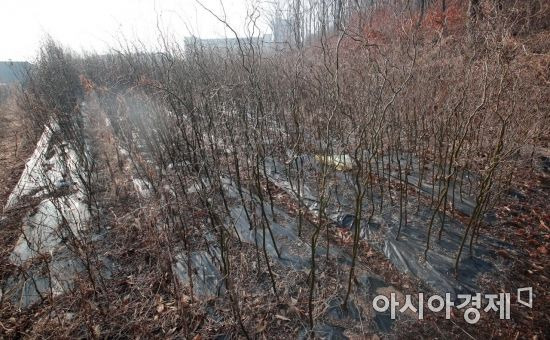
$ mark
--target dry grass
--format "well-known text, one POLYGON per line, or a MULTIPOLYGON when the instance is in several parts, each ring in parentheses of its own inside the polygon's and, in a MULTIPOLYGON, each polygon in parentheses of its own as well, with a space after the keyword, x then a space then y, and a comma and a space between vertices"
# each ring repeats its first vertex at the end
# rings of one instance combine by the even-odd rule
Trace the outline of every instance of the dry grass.
MULTIPOLYGON (((14 97, 12 93, 8 93, 2 102, 0 102, 0 164, 0 207, 4 206, 11 191, 19 179, 27 158, 32 152, 34 148, 33 142, 35 138, 29 137, 29 132, 26 128, 24 117, 16 106, 14 97)), ((4 91, 8 92, 8 90, 0 88, 0 91, 4 91)))
MULTIPOLYGON (((89 125, 86 132, 96 161, 94 189, 94 198, 98 202, 91 225, 103 235, 82 245, 90 254, 111 260, 113 265, 111 276, 92 282, 84 273, 76 279, 74 289, 59 297, 46 299, 28 309, 18 310, 8 304, 2 304, 0 312, 0 336, 36 338, 48 337, 67 338, 73 337, 112 338, 136 337, 213 338, 221 334, 236 337, 243 334, 231 296, 236 297, 240 320, 252 338, 291 338, 308 328, 308 270, 292 271, 271 260, 279 298, 273 294, 265 258, 257 255, 254 245, 239 242, 232 236, 223 245, 232 270, 227 278, 231 283, 233 295, 200 299, 193 295, 191 287, 183 287, 173 273, 173 251, 187 252, 206 249, 206 234, 214 235, 223 229, 223 223, 211 223, 207 202, 213 202, 214 213, 224 216, 221 200, 214 190, 171 202, 161 189, 149 199, 140 198, 133 188, 132 177, 146 174, 162 186, 172 173, 157 173, 152 155, 133 154, 121 159, 119 148, 127 136, 139 135, 135 125, 130 124, 128 116, 135 108, 125 102, 123 90, 104 108, 99 97, 112 89, 103 88, 93 92, 93 83, 89 80, 85 99, 89 125), (128 131, 115 131, 114 122, 124 126, 128 131), (174 215, 183 216, 183 221, 169 221, 174 215)), ((519 201, 504 199, 495 208, 498 220, 498 237, 525 251, 522 258, 510 258, 514 264, 499 277, 487 278, 483 286, 486 293, 509 292, 521 286, 530 285, 543 292, 549 283, 548 260, 550 219, 548 213, 548 138, 548 102, 548 32, 542 31, 530 36, 512 36, 503 46, 508 52, 501 55, 512 59, 514 97, 503 100, 525 105, 537 103, 538 116, 528 118, 540 123, 533 138, 523 152, 535 150, 533 166, 522 168, 512 179, 511 187, 521 192, 526 199, 519 201)), ((422 322, 413 318, 399 320, 388 338, 463 338, 468 336, 513 338, 519 335, 532 338, 544 336, 549 324, 548 295, 542 295, 533 310, 514 312, 512 321, 499 321, 496 317, 485 314, 476 326, 467 325, 459 312, 446 321, 441 315, 428 315, 422 322)), ((425 54, 419 54, 418 87, 412 89, 399 108, 407 108, 414 98, 419 98, 419 109, 425 109, 425 103, 447 102, 456 84, 463 81, 460 66, 467 45, 464 31, 457 29, 431 47, 432 41, 428 39, 419 43, 425 54), (447 77, 448 88, 434 90, 438 97, 420 90, 434 82, 435 75, 447 77)), ((3 106, 1 117, 4 128, 0 130, 0 201, 3 205, 22 171, 25 159, 32 150, 30 139, 24 139, 24 121, 10 99, 3 106)), ((378 251, 361 240, 355 273, 374 273, 402 294, 427 293, 427 288, 411 276, 401 273, 378 251)), ((319 257, 313 300, 313 314, 317 323, 324 320, 327 300, 344 292, 349 266, 319 257)), ((318 246, 336 245, 348 255, 352 254, 353 240, 349 233, 333 227, 324 229, 329 223, 306 211, 305 216, 309 227, 304 230, 302 240, 309 242, 313 233, 313 225, 323 226, 318 246)), ((0 277, 4 279, 15 269, 6 262, 18 234, 22 210, 1 222, 3 230, 0 277)), ((359 338, 373 335, 372 320, 367 319, 365 325, 349 320, 341 320, 348 336, 359 338)), ((298 215, 299 207, 282 189, 273 187, 275 203, 293 217, 298 215)), ((214 172, 231 168, 231 158, 218 157, 212 167, 214 172)), ((342 64, 352 70, 365 57, 347 55, 342 64)), ((183 180, 176 189, 180 195, 192 174, 182 172, 183 180)), ((262 181, 256 193, 269 197, 268 182, 262 181)), ((246 188, 255 187, 249 171, 241 177, 246 188)), ((365 296, 355 296, 367 315, 370 307, 365 296)), ((390 55, 401 53, 397 44, 386 46, 390 55)), ((304 95, 304 103, 319 101, 315 94, 304 95)), ((152 111, 146 124, 164 116, 152 111)), ((437 119, 439 114, 428 107, 426 117, 437 119)), ((249 161, 248 155, 238 155, 241 167, 249 161)), ((352 80, 345 89, 353 100, 353 84, 352 80)), ((154 92, 148 84, 132 84, 154 92)), ((397 197, 397 186, 389 185, 394 192, 397 197)), ((470 159, 485 156, 465 155, 470 159)), ((113 71, 114 76, 126 77, 113 71)), ((531 112, 526 108, 517 112, 531 112)))
MULTIPOLYGON (((25 119, 15 103, 14 92, 12 89, 5 87, 0 87, 2 101, 0 104, 0 210, 3 208, 12 190, 18 181, 23 170, 27 159, 33 151, 36 138, 32 137, 26 127, 25 119)), ((0 214, 0 227, 2 230, 2 237, 0 241, 0 277, 4 278, 9 271, 7 268, 7 259, 19 235, 19 221, 21 217, 25 213, 25 209, 17 209, 7 214, 0 214)))

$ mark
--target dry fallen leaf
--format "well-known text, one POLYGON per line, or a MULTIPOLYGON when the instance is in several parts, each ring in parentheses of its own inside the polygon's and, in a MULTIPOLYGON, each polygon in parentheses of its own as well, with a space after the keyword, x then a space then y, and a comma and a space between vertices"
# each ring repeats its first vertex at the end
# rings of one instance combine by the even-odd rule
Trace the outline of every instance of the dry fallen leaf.
POLYGON ((256 333, 262 333, 265 329, 267 326, 267 322, 266 324, 265 320, 261 320, 263 321, 256 327, 256 333))
POLYGON ((290 321, 290 319, 284 316, 276 314, 275 317, 275 318, 285 321, 290 321))
POLYGON ((94 337, 99 338, 101 334, 101 330, 99 325, 95 325, 93 328, 93 331, 94 337))
POLYGON ((189 304, 189 303, 191 300, 190 296, 183 294, 182 293, 181 302, 184 304, 189 304))
POLYGON ((510 256, 506 250, 502 249, 499 249, 495 252, 502 257, 509 259, 510 257, 510 256))
POLYGON ((158 313, 162 313, 163 312, 165 308, 164 304, 159 304, 157 307, 157 311, 158 313))

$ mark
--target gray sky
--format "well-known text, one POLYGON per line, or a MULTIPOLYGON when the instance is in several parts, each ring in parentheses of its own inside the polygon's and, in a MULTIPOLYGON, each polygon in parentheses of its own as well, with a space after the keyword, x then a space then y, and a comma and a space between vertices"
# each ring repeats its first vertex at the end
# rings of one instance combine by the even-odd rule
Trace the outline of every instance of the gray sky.
MULTIPOLYGON (((63 45, 71 48, 76 51, 91 50, 101 53, 107 51, 109 47, 116 47, 121 37, 131 40, 140 39, 150 48, 154 50, 158 35, 157 20, 162 31, 166 32, 179 41, 183 41, 183 37, 193 35, 204 37, 222 37, 226 34, 223 26, 211 15, 199 6, 195 0, 0 0, 0 60, 27 60, 32 61, 35 57, 41 41, 48 35, 63 45)), ((202 0, 201 2, 216 13, 222 15, 222 2, 229 22, 241 34, 245 33, 244 20, 253 0, 202 0)), ((262 33, 268 33, 266 25, 262 24, 262 33)))

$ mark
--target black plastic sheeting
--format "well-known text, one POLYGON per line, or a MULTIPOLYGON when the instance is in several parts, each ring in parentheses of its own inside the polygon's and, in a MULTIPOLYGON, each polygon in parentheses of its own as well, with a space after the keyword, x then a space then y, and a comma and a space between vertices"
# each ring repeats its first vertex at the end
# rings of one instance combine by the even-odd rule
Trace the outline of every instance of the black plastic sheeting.
MULTIPOLYGON (((264 209, 271 231, 266 230, 265 240, 266 250, 271 259, 279 264, 292 270, 310 270, 311 245, 298 237, 298 228, 296 217, 292 217, 276 205, 273 207, 274 217, 269 204, 264 203, 264 209), (280 257, 277 254, 271 236, 272 232, 280 257)), ((347 310, 342 309, 342 297, 334 297, 327 302, 327 308, 322 318, 314 328, 316 338, 327 339, 341 339, 346 338, 343 333, 345 329, 337 325, 339 321, 350 320, 357 322, 361 320, 368 322, 363 310, 356 305, 353 298, 349 300, 347 310)), ((236 233, 242 242, 257 244, 261 248, 263 244, 263 228, 257 227, 255 229, 250 227, 244 209, 241 204, 233 204, 230 208, 231 215, 226 222, 226 227, 236 233)), ((370 273, 362 275, 359 284, 360 294, 355 295, 355 299, 364 299, 369 306, 376 293, 376 289, 391 287, 380 278, 370 273)), ((351 263, 351 257, 336 245, 331 245, 329 255, 337 262, 349 267, 351 263)), ((394 320, 390 320, 378 327, 376 320, 381 318, 385 320, 385 314, 376 312, 372 308, 370 311, 374 321, 372 325, 379 332, 390 332, 394 320)), ((242 188, 242 192, 250 213, 249 203, 254 202, 255 216, 261 216, 261 202, 257 196, 242 188)), ((240 196, 237 187, 230 181, 225 179, 225 191, 228 197, 236 201, 240 201, 240 196)), ((326 248, 317 245, 317 256, 322 257, 326 255, 326 248)), ((312 227, 305 219, 302 227, 312 227)), ((306 337, 308 331, 304 330, 299 337, 306 337)))
MULTIPOLYGON (((12 303, 20 308, 25 308, 39 302, 44 298, 48 298, 52 294, 56 296, 64 294, 73 290, 75 278, 84 273, 86 268, 85 263, 66 248, 62 248, 55 252, 52 260, 47 263, 47 271, 42 263, 35 264, 6 279, 2 291, 4 298, 8 298, 12 303)), ((114 269, 114 265, 109 258, 101 256, 99 260, 98 272, 103 278, 110 278, 114 269)))
MULTIPOLYGON (((262 250, 265 235, 265 247, 270 260, 292 271, 309 271, 311 258, 311 246, 298 236, 297 218, 289 216, 281 207, 275 205, 272 212, 269 204, 260 200, 256 195, 243 188, 242 193, 247 206, 249 215, 255 215, 257 220, 264 212, 271 232, 255 220, 256 228, 251 227, 240 199, 240 194, 236 186, 231 180, 223 178, 224 191, 228 202, 230 213, 225 222, 226 229, 232 232, 241 242, 256 245, 262 250), (264 204, 263 213, 261 204, 264 204), (275 244, 279 253, 275 250, 275 244)), ((379 333, 390 332, 394 321, 384 314, 374 311, 371 306, 367 312, 355 303, 356 299, 362 299, 362 306, 370 305, 379 288, 391 288, 381 278, 371 273, 365 273, 356 268, 358 275, 358 290, 348 302, 348 309, 342 309, 342 297, 336 296, 328 300, 325 312, 314 327, 316 339, 345 339, 345 328, 341 326, 341 322, 364 322, 365 326, 370 325, 379 333)), ((178 254, 175 272, 184 284, 189 285, 188 260, 191 265, 194 294, 201 297, 210 297, 221 296, 225 293, 222 276, 220 272, 220 252, 213 235, 207 234, 207 248, 189 253, 189 259, 185 253, 178 254)), ((343 265, 343 271, 346 272, 351 263, 351 256, 336 245, 331 245, 329 253, 332 259, 343 265)), ((326 247, 317 246, 317 257, 326 257, 326 247)), ((308 337, 309 329, 304 329, 298 336, 302 338, 308 337)), ((342 223, 347 223, 351 226, 349 216, 342 215, 342 223)), ((305 218, 303 224, 303 228, 313 228, 305 218)), ((215 312, 210 310, 209 315, 215 318, 215 312)))
MULTIPOLYGON (((371 209, 370 200, 364 199, 361 223, 361 237, 378 249, 402 272, 409 273, 418 278, 439 294, 450 293, 454 295, 461 293, 470 293, 479 291, 478 279, 484 274, 491 274, 497 265, 503 265, 501 258, 497 257, 494 250, 510 246, 488 237, 480 236, 477 243, 473 246, 473 256, 469 257, 469 249, 466 245, 461 258, 458 277, 454 277, 454 263, 464 231, 464 226, 447 214, 445 218, 443 237, 439 242, 437 236, 443 215, 438 211, 433 225, 429 252, 425 262, 423 258, 429 222, 433 212, 429 206, 418 204, 416 195, 409 195, 407 201, 407 224, 402 227, 399 240, 395 240, 399 225, 400 211, 398 204, 391 204, 386 197, 380 214, 380 203, 381 198, 375 187, 373 194, 375 205, 375 213, 368 224, 371 209)), ((313 156, 299 156, 287 166, 273 159, 266 160, 266 174, 270 181, 298 200, 297 168, 304 172, 300 190, 302 200, 301 204, 313 212, 317 212, 319 204, 317 198, 316 185, 313 174, 319 173, 319 165, 313 156)), ((353 229, 355 199, 353 181, 350 173, 335 171, 327 189, 329 200, 325 213, 336 225, 344 228, 353 229)), ((455 208, 465 213, 471 213, 474 205, 470 199, 455 199, 455 208)), ((432 184, 425 183, 422 187, 426 194, 431 194, 432 184)), ((414 182, 415 178, 414 172, 407 177, 414 182)))
MULTIPOLYGON (((275 205, 273 208, 274 216, 272 213, 270 203, 261 202, 259 198, 245 189, 241 189, 246 202, 249 215, 255 215, 257 219, 261 219, 262 214, 265 213, 271 232, 265 226, 265 242, 268 255, 282 265, 288 267, 298 270, 310 269, 310 244, 304 241, 298 237, 298 224, 296 218, 290 216, 283 210, 275 205), (251 211, 248 203, 253 202, 254 210, 251 211), (280 258, 275 248, 275 244, 279 252, 280 258), (264 205, 262 213, 261 203, 264 205)), ((245 210, 240 203, 230 207, 230 215, 226 222, 227 228, 234 231, 238 236, 241 241, 251 244, 256 244, 261 248, 263 247, 264 229, 259 226, 255 228, 251 227, 247 218, 245 210)), ((331 246, 328 255, 341 263, 350 264, 351 260, 341 249, 335 246, 331 246)), ((236 200, 241 200, 236 186, 232 183, 226 180, 225 189, 227 196, 236 200)), ((316 246, 317 256, 325 256, 327 251, 326 247, 316 246)), ((308 223, 304 220, 304 226, 307 227, 308 223)))
MULTIPOLYGON (((364 274, 362 275, 357 275, 357 279, 359 284, 359 288, 362 293, 368 301, 373 301, 376 296, 379 295, 379 289, 387 288, 387 284, 378 277, 370 275, 364 274)), ((389 309, 384 312, 378 312, 374 311, 374 315, 372 319, 374 328, 383 333, 387 333, 391 331, 396 320, 392 319, 390 313, 391 313, 389 309)), ((396 314, 396 315, 399 318, 404 316, 401 314, 396 314)))
MULTIPOLYGON (((219 296, 223 295, 225 291, 222 276, 218 268, 213 260, 214 256, 207 251, 195 251, 190 253, 189 257, 192 273, 191 277, 193 280, 193 294, 203 297, 215 296, 219 296)), ((178 276, 184 283, 189 284, 190 282, 190 277, 188 271, 187 259, 185 255, 180 254, 176 257, 177 261, 175 267, 175 271, 178 276)))

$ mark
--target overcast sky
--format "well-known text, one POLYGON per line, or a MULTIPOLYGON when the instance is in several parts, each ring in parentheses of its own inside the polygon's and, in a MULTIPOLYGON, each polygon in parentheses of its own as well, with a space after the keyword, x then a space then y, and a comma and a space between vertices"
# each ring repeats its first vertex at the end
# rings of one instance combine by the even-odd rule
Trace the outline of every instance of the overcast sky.
MULTIPOLYGON (((76 51, 91 50, 101 53, 107 51, 109 47, 116 47, 121 38, 132 40, 138 38, 147 44, 153 50, 158 36, 157 21, 163 31, 182 41, 184 36, 197 35, 204 37, 224 37, 224 27, 210 14, 199 6, 195 0, 0 0, 0 60, 25 60, 32 61, 35 57, 41 41, 48 35, 65 46, 69 47, 76 51)), ((221 0, 230 24, 235 27, 240 34, 244 33, 244 19, 253 0, 221 0)), ((204 5, 220 15, 224 12, 219 0, 200 0, 204 5)), ((268 33, 266 25, 262 24, 263 33, 268 33)))

